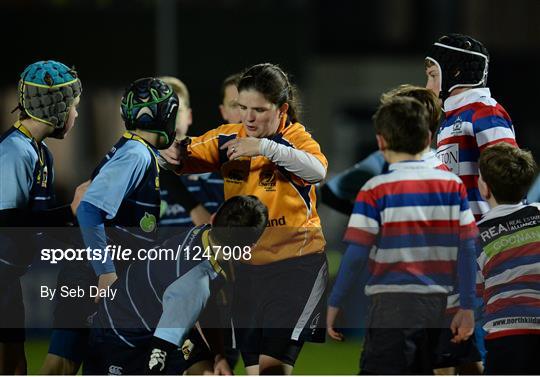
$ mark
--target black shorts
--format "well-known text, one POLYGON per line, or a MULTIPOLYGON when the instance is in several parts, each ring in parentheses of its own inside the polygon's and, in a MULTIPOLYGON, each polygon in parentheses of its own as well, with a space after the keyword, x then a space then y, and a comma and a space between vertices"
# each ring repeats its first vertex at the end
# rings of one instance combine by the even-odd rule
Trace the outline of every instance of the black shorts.
POLYGON ((437 347, 435 351, 434 369, 457 367, 476 362, 481 362, 482 358, 477 346, 475 334, 474 334, 466 341, 459 343, 452 343, 451 340, 454 336, 450 328, 446 327, 441 330, 437 347))
POLYGON ((514 335, 491 339, 486 339, 486 345, 487 353, 485 374, 490 375, 540 375, 540 335, 536 334, 527 334, 525 335, 514 335))
POLYGON ((0 343, 13 342, 25 342, 25 310, 22 293, 20 278, 17 278, 8 285, 3 288, 0 293, 0 343))
POLYGON ((291 361, 291 349, 300 348, 303 342, 325 342, 326 296, 328 270, 325 253, 317 253, 260 266, 240 265, 236 270, 236 276, 233 306, 233 319, 237 344, 243 355, 259 355, 274 350, 273 354, 269 355, 293 365, 297 355, 291 361), (287 341, 268 341, 275 338, 287 341))
POLYGON ((371 296, 371 303, 368 316, 366 334, 360 367, 361 374, 383 374, 387 375, 402 374, 432 374, 434 350, 439 340, 440 330, 443 323, 447 299, 447 295, 434 294, 385 293, 371 296))
MULTIPOLYGON (((150 358, 150 342, 138 342, 135 347, 131 347, 123 343, 113 334, 111 330, 98 330, 92 329, 90 333, 89 345, 86 357, 83 363, 83 374, 88 375, 144 375, 147 369, 150 358)), ((168 352, 166 367, 164 374, 171 375, 181 375, 189 366, 184 359, 182 350, 179 348, 172 352, 168 352)))

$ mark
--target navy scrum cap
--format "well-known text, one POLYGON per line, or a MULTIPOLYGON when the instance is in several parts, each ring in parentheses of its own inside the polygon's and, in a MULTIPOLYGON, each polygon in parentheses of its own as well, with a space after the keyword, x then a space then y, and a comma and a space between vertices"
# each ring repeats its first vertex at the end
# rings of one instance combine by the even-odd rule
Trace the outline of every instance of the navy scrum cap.
POLYGON ((487 49, 478 41, 468 36, 460 34, 448 34, 441 37, 434 43, 425 59, 438 66, 441 76, 441 86, 440 96, 443 100, 447 98, 452 90, 464 87, 468 88, 481 87, 485 87, 487 83, 489 56, 487 49))

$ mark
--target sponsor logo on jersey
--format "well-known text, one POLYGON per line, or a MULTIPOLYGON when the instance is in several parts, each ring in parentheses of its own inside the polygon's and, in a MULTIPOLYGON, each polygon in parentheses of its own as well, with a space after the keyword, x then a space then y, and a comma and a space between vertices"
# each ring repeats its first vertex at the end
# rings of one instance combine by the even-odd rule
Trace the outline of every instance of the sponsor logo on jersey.
POLYGON ((282 226, 286 225, 286 220, 285 216, 283 216, 279 218, 270 219, 268 220, 267 227, 282 226))
POLYGON ((454 174, 459 175, 459 144, 456 143, 444 145, 438 148, 436 154, 438 159, 448 167, 454 174))
POLYGON ((109 375, 122 375, 122 370, 123 368, 119 366, 114 365, 110 365, 108 369, 109 375))
POLYGON ((184 359, 187 360, 190 358, 191 353, 194 348, 194 344, 192 343, 190 339, 186 339, 183 344, 181 349, 183 354, 184 359))
POLYGON ((154 348, 151 353, 150 358, 149 364, 148 365, 150 370, 153 371, 158 371, 160 372, 164 370, 165 366, 165 361, 167 354, 167 352, 161 350, 156 348, 154 348))
POLYGON ((232 160, 222 165, 222 170, 221 168, 222 175, 227 182, 232 183, 242 183, 247 182, 250 171, 250 159, 239 158, 241 159, 232 160))
POLYGON ((41 182, 41 186, 45 188, 47 187, 48 175, 48 170, 47 166, 44 166, 43 171, 42 179, 41 182))
POLYGON ((148 233, 152 232, 156 229, 157 223, 156 218, 154 215, 150 214, 146 211, 144 215, 141 219, 139 223, 140 227, 144 232, 148 233))

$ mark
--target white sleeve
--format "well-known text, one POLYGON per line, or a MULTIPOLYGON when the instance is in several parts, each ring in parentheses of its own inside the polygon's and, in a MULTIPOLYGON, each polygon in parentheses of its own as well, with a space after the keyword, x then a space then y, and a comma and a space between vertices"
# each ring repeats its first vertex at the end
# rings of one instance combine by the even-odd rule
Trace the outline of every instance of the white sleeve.
POLYGON ((326 169, 322 163, 313 155, 304 151, 280 144, 268 139, 261 139, 260 146, 260 153, 275 163, 304 180, 311 183, 316 183, 322 181, 326 175, 326 169))

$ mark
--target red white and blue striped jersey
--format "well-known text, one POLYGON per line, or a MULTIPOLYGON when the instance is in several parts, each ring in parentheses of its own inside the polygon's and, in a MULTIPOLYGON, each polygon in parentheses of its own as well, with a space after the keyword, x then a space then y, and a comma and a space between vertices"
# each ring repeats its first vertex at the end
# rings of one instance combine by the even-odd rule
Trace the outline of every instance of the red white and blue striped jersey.
POLYGON ((445 118, 439 129, 437 139, 437 156, 444 163, 456 174, 461 178, 467 189, 469 204, 474 215, 477 220, 490 209, 480 194, 478 188, 478 161, 481 151, 487 147, 501 142, 505 142, 516 145, 514 129, 510 117, 503 107, 492 98, 488 88, 475 88, 450 97, 444 102, 445 118))
POLYGON ((540 203, 535 203, 530 205, 520 204, 511 205, 500 205, 490 210, 478 224, 480 231, 480 240, 482 247, 478 249, 477 258, 482 280, 480 282, 485 305, 483 318, 484 328, 488 333, 487 338, 492 338, 511 335, 535 333, 540 334, 540 203))
POLYGON ((347 242, 371 248, 369 259, 370 277, 366 286, 366 295, 391 292, 424 293, 437 293, 448 294, 453 290, 455 283, 457 254, 460 241, 467 240, 475 236, 477 231, 474 218, 468 204, 466 189, 459 177, 450 172, 432 168, 426 161, 404 161, 390 165, 389 172, 373 178, 366 183, 357 197, 344 239, 347 242))

